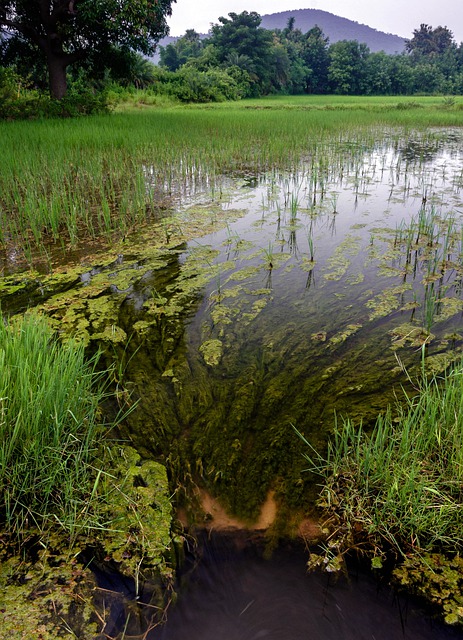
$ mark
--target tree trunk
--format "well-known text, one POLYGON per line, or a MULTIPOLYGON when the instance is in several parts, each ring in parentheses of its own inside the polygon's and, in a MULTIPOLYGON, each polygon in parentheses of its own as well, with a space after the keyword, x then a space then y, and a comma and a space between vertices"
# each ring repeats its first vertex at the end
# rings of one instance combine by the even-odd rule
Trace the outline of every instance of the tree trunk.
POLYGON ((65 96, 67 89, 67 81, 66 74, 67 62, 63 60, 63 56, 50 52, 49 51, 47 58, 49 77, 50 94, 52 98, 60 100, 65 96))

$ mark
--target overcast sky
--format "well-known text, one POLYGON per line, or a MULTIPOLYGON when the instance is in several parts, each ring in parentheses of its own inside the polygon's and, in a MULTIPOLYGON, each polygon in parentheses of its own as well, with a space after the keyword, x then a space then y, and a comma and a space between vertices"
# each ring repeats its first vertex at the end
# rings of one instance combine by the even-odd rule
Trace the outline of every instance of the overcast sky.
POLYGON ((262 15, 295 9, 312 8, 323 10, 344 17, 380 30, 407 38, 412 37, 413 30, 419 28, 421 23, 427 23, 433 27, 446 26, 452 31, 458 43, 463 42, 463 0, 293 0, 289 1, 281 0, 179 0, 172 4, 173 14, 169 21, 172 36, 182 35, 189 27, 201 33, 208 33, 211 23, 217 23, 219 16, 227 16, 229 12, 255 11, 262 15))

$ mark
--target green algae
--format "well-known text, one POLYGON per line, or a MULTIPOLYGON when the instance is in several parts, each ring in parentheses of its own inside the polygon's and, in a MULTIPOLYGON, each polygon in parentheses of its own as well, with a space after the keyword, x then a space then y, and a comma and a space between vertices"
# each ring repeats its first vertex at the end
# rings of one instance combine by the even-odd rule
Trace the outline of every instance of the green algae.
POLYGON ((353 257, 359 254, 361 238, 348 234, 346 237, 336 248, 333 255, 327 260, 328 271, 324 272, 324 280, 339 281, 346 273, 351 263, 350 257, 353 257))
POLYGON ((433 605, 436 612, 443 616, 446 623, 452 625, 463 625, 463 559, 458 555, 451 557, 438 553, 425 553, 406 558, 403 563, 394 569, 393 575, 395 583, 410 593, 414 593, 433 605))
POLYGON ((366 307, 372 310, 369 315, 370 321, 390 315, 394 311, 400 308, 402 304, 402 300, 404 293, 413 289, 412 285, 404 282, 403 284, 387 288, 366 303, 366 307))
POLYGON ((2 606, 0 610, 0 621, 4 637, 51 640, 58 638, 78 638, 90 640, 103 631, 110 610, 99 606, 96 580, 90 569, 79 561, 80 554, 90 555, 99 566, 116 566, 119 573, 134 579, 136 585, 149 581, 153 586, 153 594, 150 606, 161 612, 166 604, 166 594, 173 584, 174 554, 172 534, 172 508, 166 468, 153 460, 143 461, 135 450, 129 447, 116 445, 107 451, 107 463, 111 468, 111 474, 103 474, 99 486, 99 491, 107 526, 91 536, 78 536, 72 547, 60 531, 51 531, 46 535, 31 531, 31 542, 20 554, 14 552, 14 545, 5 544, 0 553, 0 587, 2 591, 2 606))
POLYGON ((410 323, 404 323, 390 330, 389 333, 392 339, 392 347, 394 350, 408 346, 415 348, 420 347, 427 343, 434 338, 434 335, 427 332, 421 327, 410 323))
POLYGON ((362 324, 349 324, 345 329, 337 333, 330 338, 328 346, 333 347, 343 344, 347 339, 354 335, 362 328, 362 324))
POLYGON ((199 348, 199 351, 202 355, 207 365, 211 366, 215 366, 219 364, 222 357, 223 349, 223 344, 221 340, 217 339, 211 339, 203 342, 199 348))
POLYGON ((36 547, 37 558, 25 558, 18 555, 6 556, 6 547, 0 557, 0 588, 3 595, 0 610, 0 623, 3 637, 24 640, 39 638, 43 640, 54 640, 60 638, 80 638, 84 640, 91 640, 96 637, 102 626, 98 621, 93 603, 93 594, 97 583, 90 570, 82 567, 76 560, 76 551, 63 548, 63 541, 56 540, 55 542, 46 541, 36 547))

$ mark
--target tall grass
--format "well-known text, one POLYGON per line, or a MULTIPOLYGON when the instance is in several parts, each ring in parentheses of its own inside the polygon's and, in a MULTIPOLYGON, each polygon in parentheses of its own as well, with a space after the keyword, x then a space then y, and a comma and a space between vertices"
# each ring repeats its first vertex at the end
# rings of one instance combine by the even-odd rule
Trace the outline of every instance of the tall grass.
POLYGON ((417 396, 406 396, 405 405, 398 404, 394 415, 390 409, 385 415, 378 417, 373 432, 369 434, 348 419, 344 420, 329 446, 325 457, 312 450, 307 455, 312 470, 320 474, 322 479, 321 504, 352 531, 361 531, 375 545, 381 546, 386 542, 402 554, 413 549, 449 549, 454 552, 463 549, 463 363, 441 378, 426 379, 424 375, 417 396))
POLYGON ((79 528, 91 526, 92 499, 96 491, 99 474, 93 467, 100 428, 98 421, 98 406, 103 394, 101 375, 96 372, 97 359, 85 361, 83 346, 71 343, 66 345, 58 343, 44 318, 31 314, 25 316, 21 321, 9 324, 0 323, 0 496, 0 519, 9 531, 19 533, 31 528, 43 529, 57 523, 72 532, 79 528))

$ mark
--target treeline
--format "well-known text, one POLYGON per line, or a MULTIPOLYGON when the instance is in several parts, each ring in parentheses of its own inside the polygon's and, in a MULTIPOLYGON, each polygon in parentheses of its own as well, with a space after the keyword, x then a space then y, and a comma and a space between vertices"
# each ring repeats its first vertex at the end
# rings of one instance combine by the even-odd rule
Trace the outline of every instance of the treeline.
POLYGON ((366 45, 353 40, 343 40, 331 44, 320 28, 315 26, 305 33, 295 27, 295 18, 290 18, 286 28, 271 31, 260 28, 261 18, 256 12, 230 13, 228 18, 220 17, 218 24, 212 26, 209 37, 203 39, 192 29, 174 43, 160 49, 160 69, 156 74, 156 82, 165 86, 180 99, 197 100, 242 97, 255 97, 272 93, 305 94, 383 95, 438 94, 463 94, 463 44, 457 45, 450 30, 440 26, 435 29, 423 23, 406 43, 406 52, 391 55, 381 52, 371 52, 366 45))
POLYGON ((368 46, 355 40, 342 40, 332 44, 319 27, 315 26, 305 33, 295 27, 295 18, 290 18, 285 29, 266 30, 260 27, 261 17, 255 12, 244 12, 220 18, 205 39, 192 29, 172 44, 160 48, 160 62, 159 67, 130 48, 108 44, 104 55, 95 51, 68 69, 67 78, 68 90, 63 100, 49 100, 47 63, 27 39, 20 37, 0 37, 0 118, 32 117, 43 115, 72 115, 101 111, 136 89, 147 89, 151 101, 172 99, 184 102, 202 102, 232 100, 278 93, 289 94, 394 95, 440 94, 446 95, 463 94, 463 44, 457 45, 448 27, 434 27, 424 24, 414 31, 403 52, 392 55, 381 52, 370 52, 368 46))

